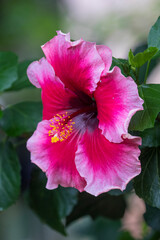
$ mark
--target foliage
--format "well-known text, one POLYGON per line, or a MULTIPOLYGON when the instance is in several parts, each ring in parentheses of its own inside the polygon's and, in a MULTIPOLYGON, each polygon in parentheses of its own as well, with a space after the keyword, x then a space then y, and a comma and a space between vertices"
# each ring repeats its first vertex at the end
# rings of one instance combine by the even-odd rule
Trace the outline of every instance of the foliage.
POLYGON ((3 116, 0 121, 0 127, 6 132, 8 136, 20 136, 21 134, 34 131, 39 121, 41 121, 42 115, 42 104, 38 102, 22 102, 8 107, 7 109, 3 110, 3 116), (35 110, 36 108, 36 112, 35 110))
POLYGON ((120 220, 114 220, 114 221, 107 218, 102 217, 98 217, 97 219, 93 221, 89 218, 84 218, 83 220, 84 224, 79 224, 78 227, 77 231, 76 231, 78 235, 79 236, 83 238, 84 236, 86 239, 95 240, 113 239, 115 240, 134 240, 132 236, 131 236, 129 232, 123 231, 120 230, 122 226, 120 220))
POLYGON ((160 18, 159 16, 156 22, 152 27, 149 33, 148 38, 148 46, 150 47, 154 47, 158 48, 159 52, 158 50, 157 57, 160 53, 160 18))
POLYGON ((155 47, 151 47, 147 48, 144 52, 137 53, 134 57, 134 55, 132 51, 131 49, 128 56, 129 64, 132 66, 136 68, 138 68, 142 66, 148 61, 150 61, 157 52, 159 50, 155 47))
POLYGON ((11 87, 11 86, 17 79, 17 70, 18 58, 14 53, 8 52, 0 52, 0 85, 0 92, 1 92, 11 87))
POLYGON ((59 187, 59 188, 52 191, 48 191, 45 187, 46 183, 46 178, 42 172, 38 169, 37 169, 32 172, 31 183, 29 189, 28 198, 28 202, 31 208, 36 212, 39 217, 51 227, 65 235, 67 235, 66 234, 63 222, 62 224, 62 219, 69 215, 74 205, 76 204, 77 200, 77 190, 72 188, 65 188, 59 187))
POLYGON ((16 201, 19 196, 20 192, 20 166, 16 152, 11 143, 7 142, 1 142, 0 145, 0 153, 1 151, 0 160, 0 190, 1 194, 0 201, 0 209, 1 211, 5 209, 11 205, 16 201))
MULTIPOLYGON (((26 191, 27 199, 27 203, 40 219, 57 231, 65 235, 66 233, 66 225, 86 215, 90 215, 95 220, 87 230, 92 239, 102 239, 103 234, 110 239, 134 239, 126 232, 117 232, 121 225, 119 220, 113 221, 113 219, 120 219, 124 214, 126 206, 124 195, 134 188, 137 195, 145 201, 147 205, 147 209, 144 217, 147 224, 157 231, 160 231, 160 132, 160 119, 159 115, 160 109, 160 84, 146 84, 147 76, 157 64, 160 51, 160 16, 157 21, 150 30, 148 38, 148 48, 137 53, 129 52, 128 59, 117 59, 113 57, 111 69, 115 66, 119 67, 123 75, 132 77, 138 86, 139 94, 144 101, 144 110, 137 112, 133 117, 130 123, 129 130, 134 134, 142 137, 141 153, 140 157, 142 168, 142 173, 133 180, 134 184, 130 183, 127 191, 122 192, 118 190, 114 190, 108 193, 103 194, 98 197, 94 197, 85 193, 78 193, 75 189, 58 187, 60 188, 52 191, 45 189, 46 179, 43 173, 33 167, 30 179, 30 183, 26 191)), ((20 195, 21 178, 20 169, 23 171, 23 164, 21 167, 17 152, 17 146, 27 141, 28 137, 32 134, 36 127, 38 122, 42 120, 42 106, 41 102, 22 102, 5 107, 0 105, 0 166, 0 209, 1 211, 7 208, 17 201, 20 195)), ((0 92, 7 92, 7 93, 19 91, 28 88, 34 88, 27 79, 26 70, 31 61, 25 61, 18 64, 18 58, 14 53, 8 52, 0 52, 0 92)), ((155 232, 149 239, 154 239, 154 236, 160 236, 155 232)))
POLYGON ((137 112, 133 117, 130 123, 130 130, 137 130, 142 131, 148 128, 150 128, 154 126, 154 123, 157 116, 160 111, 160 97, 159 99, 160 93, 160 85, 158 84, 143 84, 139 86, 139 94, 144 101, 143 108, 144 106, 144 110, 142 111, 137 112))

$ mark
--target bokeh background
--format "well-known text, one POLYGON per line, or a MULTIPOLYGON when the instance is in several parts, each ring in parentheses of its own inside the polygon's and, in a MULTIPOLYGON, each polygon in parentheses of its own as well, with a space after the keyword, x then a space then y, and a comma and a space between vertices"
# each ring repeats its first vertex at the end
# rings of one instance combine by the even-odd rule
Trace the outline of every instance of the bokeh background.
MULTIPOLYGON (((28 59, 38 59, 43 56, 40 46, 50 39, 56 34, 56 30, 60 30, 71 33, 71 38, 76 40, 82 37, 85 40, 98 42, 96 44, 105 44, 111 48, 114 57, 123 58, 127 58, 130 47, 133 51, 138 46, 146 42, 148 33, 151 27, 155 22, 160 14, 160 0, 92 0, 13 0, 0 0, 0 51, 14 51, 19 57, 19 62, 28 59)), ((4 212, 0 213, 0 239, 5 240, 64 240, 62 239, 73 240, 78 239, 88 240, 93 239, 84 233, 86 226, 92 226, 92 220, 88 217, 80 220, 68 228, 69 236, 66 238, 55 232, 40 221, 28 208, 22 200, 4 212)), ((143 202, 137 198, 133 193, 132 198, 128 198, 128 210, 123 220, 124 228, 129 229, 136 238, 141 238, 142 234, 140 227, 143 223, 142 215, 145 210, 143 202)), ((0 103, 5 106, 24 100, 36 100, 40 99, 40 95, 39 91, 32 93, 31 90, 23 91, 15 93, 9 93, 3 94, 0 98, 0 103)), ((148 82, 160 82, 160 66, 157 66, 149 77, 148 82)))

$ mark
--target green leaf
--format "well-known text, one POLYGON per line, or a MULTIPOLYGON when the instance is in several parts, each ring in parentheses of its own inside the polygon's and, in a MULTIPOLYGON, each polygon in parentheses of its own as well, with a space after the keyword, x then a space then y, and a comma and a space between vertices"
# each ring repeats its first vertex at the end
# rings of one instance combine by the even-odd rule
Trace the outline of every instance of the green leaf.
POLYGON ((57 198, 59 209, 58 208, 58 213, 61 219, 69 215, 73 209, 73 208, 76 204, 78 200, 77 194, 78 196, 78 191, 76 189, 72 188, 64 188, 60 186, 58 189, 54 190, 54 194, 57 198))
POLYGON ((17 80, 17 68, 18 60, 17 56, 13 53, 9 52, 0 52, 0 92, 5 90, 9 88, 10 88, 13 83, 13 82, 17 80))
POLYGON ((42 104, 38 102, 23 102, 11 106, 4 110, 3 111, 3 116, 0 120, 0 127, 10 136, 18 136, 22 134, 23 133, 30 132, 32 132, 36 129, 37 123, 41 121, 42 119, 42 104))
POLYGON ((154 127, 155 120, 157 116, 160 111, 160 84, 144 84, 138 87, 140 97, 144 100, 144 104, 143 105, 144 109, 145 110, 136 112, 136 113, 132 118, 129 127, 130 130, 135 130, 142 131, 147 128, 151 128, 154 127))
POLYGON ((152 207, 148 205, 146 205, 146 213, 144 214, 144 218, 147 224, 155 230, 158 231, 160 231, 160 210, 158 208, 152 207))
MULTIPOLYGON (((156 22, 152 27, 149 33, 148 38, 148 46, 151 47, 157 47, 160 51, 160 18, 159 16, 156 22)), ((159 51, 158 53, 160 53, 159 51)))
POLYGON ((20 90, 24 88, 34 88, 34 85, 31 84, 27 76, 27 73, 26 72, 28 67, 31 62, 32 61, 26 60, 28 61, 24 61, 18 64, 18 77, 17 79, 8 90, 9 91, 15 91, 20 90))
POLYGON ((62 222, 62 218, 66 217, 71 211, 77 201, 77 190, 72 188, 65 188, 59 187, 58 189, 52 190, 48 190, 45 188, 46 184, 46 178, 43 172, 38 169, 35 169, 32 173, 32 175, 29 189, 28 200, 30 206, 40 218, 43 221, 47 224, 52 228, 65 235, 66 235, 64 225, 62 222))
POLYGON ((142 170, 141 174, 135 178, 135 181, 134 185, 135 189, 137 195, 145 200, 147 204, 148 204, 154 207, 160 208, 160 147, 156 147, 158 148, 146 148, 142 149, 141 155, 140 158, 141 162, 142 170))
POLYGON ((130 50, 128 54, 128 60, 130 65, 132 65, 133 59, 134 59, 134 55, 131 49, 130 50))
POLYGON ((119 235, 119 230, 121 225, 119 221, 114 221, 107 219, 99 218, 90 225, 92 226, 88 226, 84 232, 89 233, 86 235, 92 236, 95 240, 112 239, 118 239, 119 235))
POLYGON ((145 52, 138 53, 134 56, 132 51, 130 50, 128 57, 130 65, 136 68, 140 68, 143 65, 148 61, 150 61, 157 52, 159 50, 155 47, 149 47, 149 48, 144 51, 145 52))
MULTIPOLYGON (((138 75, 139 83, 140 84, 142 84, 144 81, 147 68, 147 61, 141 68, 140 66, 139 73, 139 77, 138 75)), ((156 59, 153 57, 152 61, 150 63, 148 73, 148 77, 149 75, 157 65, 158 63, 158 59, 156 59)), ((139 46, 135 49, 134 54, 135 55, 140 52, 142 52, 148 47, 147 44, 143 44, 139 46)))
POLYGON ((18 158, 15 150, 11 144, 10 143, 6 143, 2 142, 0 144, 0 211, 1 211, 5 209, 11 205, 18 199, 20 191, 20 166, 18 158))
POLYGON ((106 217, 110 218, 115 219, 123 217, 126 206, 125 200, 123 195, 117 196, 111 196, 110 194, 106 193, 102 194, 97 197, 91 195, 85 192, 79 194, 79 197, 77 205, 74 208, 72 212, 67 218, 67 224, 69 224, 79 218, 86 215, 90 215, 94 220, 100 216, 106 217))
POLYGON ((90 219, 86 217, 87 218, 83 218, 83 220, 73 224, 73 228, 71 225, 72 234, 74 234, 74 239, 80 239, 99 240, 133 240, 129 232, 123 231, 120 229, 122 228, 121 223, 119 220, 114 221, 106 218, 100 217, 93 221, 90 219), (73 233, 76 231, 76 234, 73 233))
POLYGON ((160 146, 160 122, 157 121, 155 124, 156 125, 152 128, 147 129, 142 132, 138 132, 140 133, 138 135, 142 137, 142 145, 146 147, 156 147, 160 146))
POLYGON ((130 76, 135 80, 136 78, 135 73, 129 64, 128 60, 124 59, 119 59, 112 57, 112 64, 110 70, 113 69, 114 66, 118 66, 121 70, 121 73, 125 76, 127 77, 130 76))

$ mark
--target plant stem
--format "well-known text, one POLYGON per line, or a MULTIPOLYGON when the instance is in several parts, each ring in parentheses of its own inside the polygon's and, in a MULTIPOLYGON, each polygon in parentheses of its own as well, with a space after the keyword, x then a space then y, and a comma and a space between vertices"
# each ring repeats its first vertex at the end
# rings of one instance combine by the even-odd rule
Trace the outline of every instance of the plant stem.
POLYGON ((144 84, 146 84, 146 82, 148 75, 150 63, 151 60, 149 60, 147 64, 147 69, 146 70, 145 77, 144 84))
POLYGON ((139 72, 140 68, 137 68, 136 79, 137 85, 141 84, 139 82, 139 72))

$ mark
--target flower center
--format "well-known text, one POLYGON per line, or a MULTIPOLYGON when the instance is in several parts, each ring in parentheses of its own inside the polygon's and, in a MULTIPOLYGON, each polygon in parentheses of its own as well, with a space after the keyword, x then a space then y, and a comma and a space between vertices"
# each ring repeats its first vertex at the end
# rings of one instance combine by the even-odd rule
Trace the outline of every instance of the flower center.
POLYGON ((58 141, 62 142, 63 141, 69 137, 73 130, 73 129, 72 125, 76 123, 74 122, 73 122, 70 116, 67 116, 67 112, 64 114, 57 114, 49 121, 51 122, 50 126, 51 128, 48 133, 50 137, 51 136, 51 142, 54 143, 58 142, 58 141))
POLYGON ((50 121, 50 126, 51 128, 48 133, 51 138, 51 142, 54 143, 58 142, 59 141, 61 142, 65 140, 70 136, 73 131, 73 126, 75 123, 72 119, 80 114, 85 113, 95 112, 96 110, 96 105, 93 103, 92 105, 84 107, 73 113, 69 115, 68 115, 67 111, 65 114, 56 114, 50 121))

